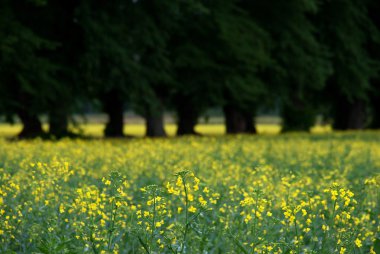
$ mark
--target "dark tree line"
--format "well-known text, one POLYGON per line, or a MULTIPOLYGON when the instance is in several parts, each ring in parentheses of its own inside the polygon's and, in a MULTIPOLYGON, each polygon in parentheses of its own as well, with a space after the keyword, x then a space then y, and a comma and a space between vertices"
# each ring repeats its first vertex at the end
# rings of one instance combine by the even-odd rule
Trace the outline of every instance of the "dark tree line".
POLYGON ((178 127, 177 135, 195 134, 195 126, 199 117, 210 107, 223 108, 227 133, 256 133, 253 121, 258 109, 280 107, 284 130, 307 130, 314 124, 317 114, 332 120, 334 128, 339 130, 371 128, 380 128, 380 11, 380 3, 375 0, 294 0, 283 1, 271 0, 198 0, 176 1, 122 0, 109 1, 71 0, 0 0, 0 113, 11 123, 16 115, 24 125, 20 137, 47 135, 59 137, 70 135, 68 128, 71 114, 81 112, 84 103, 97 105, 109 116, 104 135, 111 137, 123 136, 123 113, 126 105, 145 118, 148 136, 165 136, 163 116, 165 109, 176 112, 178 127), (40 115, 47 115, 49 120, 49 134, 43 132, 40 115))

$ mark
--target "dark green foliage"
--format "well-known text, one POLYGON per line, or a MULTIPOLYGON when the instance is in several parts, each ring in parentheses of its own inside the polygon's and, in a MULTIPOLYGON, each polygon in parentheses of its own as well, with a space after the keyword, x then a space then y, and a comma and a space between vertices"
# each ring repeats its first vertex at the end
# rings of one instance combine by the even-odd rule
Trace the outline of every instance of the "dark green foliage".
POLYGON ((123 120, 124 102, 128 95, 129 90, 134 86, 133 82, 138 66, 137 61, 137 57, 130 45, 133 45, 133 39, 129 34, 129 30, 127 24, 128 18, 127 11, 133 3, 128 1, 103 2, 86 1, 82 1, 76 12, 77 13, 78 21, 84 32, 84 53, 81 62, 81 69, 83 73, 89 96, 100 101, 102 106, 102 110, 108 115, 109 119, 105 129, 105 136, 123 136, 123 120))
MULTIPOLYGON (((369 94, 370 102, 369 116, 370 120, 369 121, 370 123, 369 128, 380 129, 380 75, 379 70, 376 76, 371 79, 371 89, 369 94)), ((368 8, 369 16, 371 20, 376 28, 375 30, 380 31, 380 17, 378 14, 380 11, 380 5, 379 1, 371 0, 368 8)), ((367 46, 370 57, 371 56, 379 61, 380 57, 380 36, 378 32, 377 32, 377 36, 372 36, 372 39, 367 46)))
POLYGON ((313 120, 304 121, 304 115, 309 115, 310 119, 311 107, 315 107, 314 94, 323 88, 326 80, 331 72, 331 66, 328 60, 328 54, 327 49, 318 39, 316 28, 311 20, 318 11, 317 1, 307 1, 293 0, 291 1, 243 1, 243 5, 250 10, 251 16, 270 33, 272 44, 272 56, 273 62, 267 69, 263 70, 262 74, 264 81, 267 86, 267 94, 271 103, 281 101, 283 114, 284 130, 290 129, 295 130, 307 130, 313 122, 313 120), (296 116, 301 114, 301 118, 296 116), (298 114, 293 116, 294 113, 298 114))
POLYGON ((52 1, 46 2, 38 1, 34 2, 28 1, 2 1, 0 37, 1 43, 1 75, 0 86, 2 99, 1 110, 10 120, 16 113, 25 126, 19 136, 34 136, 42 134, 41 124, 38 119, 38 114, 45 113, 49 114, 51 124, 50 129, 51 134, 59 137, 67 134, 68 120, 68 114, 72 112, 77 98, 81 93, 76 83, 78 75, 76 67, 80 54, 80 32, 73 20, 74 11, 76 7, 76 1, 52 1))
POLYGON ((253 105, 263 93, 264 86, 257 74, 258 70, 269 64, 269 40, 266 32, 250 19, 249 15, 233 1, 203 2, 203 8, 187 8, 180 22, 181 26, 172 42, 173 48, 173 63, 177 82, 178 82, 174 103, 178 114, 179 122, 178 134, 194 133, 193 127, 201 113, 210 106, 233 106, 239 111, 249 112, 254 115, 253 105))
POLYGON ((371 20, 368 15, 368 1, 349 0, 351 1, 323 1, 320 12, 317 19, 321 40, 330 48, 331 60, 333 67, 333 73, 327 83, 323 96, 327 100, 322 100, 323 103, 330 104, 332 109, 332 114, 335 121, 334 127, 338 129, 361 129, 365 127, 369 94, 372 90, 370 80, 376 76, 379 70, 379 61, 369 54, 367 46, 371 43, 378 41, 379 31, 371 20))
POLYGON ((135 54, 138 58, 139 71, 135 78, 136 87, 130 91, 132 93, 131 100, 134 109, 146 119, 147 125, 147 136, 165 136, 163 117, 164 107, 169 103, 174 84, 172 65, 169 56, 168 42, 176 27, 179 14, 179 3, 175 3, 147 1, 137 1, 130 10, 130 18, 128 21, 129 33, 134 42, 133 47, 135 54))
POLYGON ((1 113, 5 114, 11 121, 14 114, 19 116, 24 125, 21 136, 36 136, 42 133, 41 125, 37 116, 40 113, 47 107, 49 100, 53 98, 58 85, 54 76, 58 68, 58 66, 44 55, 58 47, 56 43, 41 36, 34 31, 28 24, 27 20, 30 16, 25 9, 27 7, 36 8, 31 2, 27 3, 23 1, 1 1, 0 6, 0 102, 1 113))
POLYGON ((258 109, 280 107, 284 130, 309 130, 318 113, 334 119, 336 129, 360 129, 371 123, 372 128, 379 128, 380 97, 379 76, 380 39, 379 4, 374 0, 307 0, 271 1, 228 0, 154 1, 142 0, 92 1, 24 0, 18 1, 0 0, 0 113, 10 121, 17 115, 25 125, 21 136, 35 136, 43 134, 39 115, 49 116, 49 135, 57 137, 68 135, 69 116, 79 110, 78 104, 91 103, 99 105, 109 118, 105 130, 105 136, 123 136, 124 121, 123 116, 126 105, 146 119, 148 136, 165 136, 163 113, 168 109, 177 112, 178 134, 195 134, 194 128, 199 117, 210 107, 223 108, 228 133, 255 132, 253 120, 258 109))

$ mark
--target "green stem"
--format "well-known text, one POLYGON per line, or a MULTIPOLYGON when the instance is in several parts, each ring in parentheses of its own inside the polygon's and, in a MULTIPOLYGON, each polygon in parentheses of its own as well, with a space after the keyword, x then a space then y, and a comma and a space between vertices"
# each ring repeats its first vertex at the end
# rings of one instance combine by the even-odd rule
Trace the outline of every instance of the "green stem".
POLYGON ((294 222, 295 230, 297 241, 297 252, 300 253, 300 249, 299 236, 298 232, 297 223, 296 215, 293 211, 293 216, 295 217, 294 222))
POLYGON ((150 245, 149 244, 150 251, 151 251, 153 239, 154 237, 155 226, 156 212, 156 191, 154 188, 153 195, 153 216, 151 230, 152 230, 151 234, 150 245))
MULTIPOLYGON (((330 226, 329 230, 330 231, 331 229, 332 231, 334 227, 335 215, 335 210, 337 202, 337 198, 334 202, 332 214, 329 225, 330 226)), ((328 231, 329 236, 330 234, 328 231)))
POLYGON ((113 199, 111 205, 111 213, 110 211, 111 222, 110 227, 108 231, 108 251, 111 251, 112 245, 112 238, 114 229, 114 225, 115 221, 116 213, 115 201, 114 192, 112 188, 111 193, 111 197, 113 197, 113 199))
POLYGON ((149 248, 148 247, 144 241, 142 240, 140 236, 137 236, 140 243, 143 247, 146 252, 146 253, 150 254, 149 248))
POLYGON ((180 253, 183 253, 184 249, 186 245, 186 240, 188 229, 189 224, 188 221, 188 194, 186 185, 186 181, 184 177, 182 177, 183 187, 184 185, 185 197, 185 228, 184 233, 183 240, 180 253))
POLYGON ((257 191, 256 193, 255 207, 254 222, 254 226, 253 230, 255 238, 257 238, 257 234, 256 230, 257 224, 257 218, 256 214, 258 209, 258 198, 259 196, 257 191))
MULTIPOLYGON (((90 237, 91 247, 94 253, 97 254, 98 254, 98 252, 96 248, 94 240, 92 234, 93 234, 92 227, 91 225, 90 230, 90 237)), ((92 226, 94 222, 93 221, 93 217, 92 220, 92 226)))

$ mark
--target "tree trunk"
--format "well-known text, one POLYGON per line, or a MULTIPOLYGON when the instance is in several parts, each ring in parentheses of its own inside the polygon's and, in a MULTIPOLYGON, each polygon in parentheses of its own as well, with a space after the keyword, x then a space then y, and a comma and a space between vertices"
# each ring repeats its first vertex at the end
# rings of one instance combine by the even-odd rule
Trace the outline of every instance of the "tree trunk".
POLYGON ((104 133, 105 137, 120 137, 124 136, 123 132, 124 122, 123 116, 124 110, 124 104, 119 91, 115 90, 111 90, 110 92, 106 93, 103 97, 103 103, 104 111, 108 116, 108 121, 105 128, 104 133))
POLYGON ((43 136, 44 132, 42 128, 42 125, 37 115, 28 112, 24 109, 20 109, 18 112, 18 115, 23 125, 23 127, 21 131, 18 135, 18 137, 23 138, 32 138, 40 136, 43 136))
POLYGON ((244 132, 252 134, 257 134, 257 131, 255 126, 254 119, 253 115, 249 113, 245 113, 244 116, 245 116, 246 126, 246 131, 244 132))
POLYGON ((163 114, 159 114, 161 115, 151 116, 147 116, 146 119, 146 125, 147 129, 146 132, 146 136, 151 137, 163 137, 167 136, 164 127, 164 121, 163 114))
POLYGON ((147 114, 146 119, 146 136, 151 137, 163 137, 167 136, 164 127, 164 117, 162 108, 156 111, 160 111, 159 112, 151 113, 147 114))
POLYGON ((347 100, 343 98, 337 98, 336 101, 335 111, 334 118, 334 122, 333 126, 335 130, 347 130, 348 128, 349 115, 348 113, 350 106, 347 100))
POLYGON ((197 124, 198 116, 199 114, 194 110, 192 106, 188 104, 183 104, 185 105, 181 105, 177 108, 178 120, 178 125, 177 134, 178 136, 192 134, 199 134, 195 132, 195 125, 197 124))
POLYGON ((366 116, 367 118, 366 109, 366 105, 364 101, 357 100, 353 102, 349 102, 346 98, 341 98, 337 100, 335 111, 334 124, 334 129, 339 130, 346 130, 350 129, 355 130, 360 129, 364 129, 366 122, 366 116))
POLYGON ((156 96, 154 102, 157 102, 155 103, 151 103, 146 105, 145 117, 146 123, 146 136, 151 137, 163 137, 167 136, 164 127, 164 107, 162 101, 157 94, 155 94, 156 96))
POLYGON ((66 111, 62 109, 57 108, 50 111, 49 116, 49 133, 57 138, 61 138, 69 135, 68 126, 68 117, 66 111))
POLYGON ((365 128, 366 122, 366 105, 364 101, 355 101, 355 102, 351 104, 349 115, 348 124, 348 129, 356 130, 363 129, 365 128))
POLYGON ((370 126, 371 129, 380 129, 380 109, 379 109, 375 111, 374 112, 374 113, 370 126))
POLYGON ((372 129, 380 129, 380 96, 372 96, 371 100, 372 104, 372 120, 369 127, 372 129))
POLYGON ((314 111, 307 106, 299 104, 300 105, 284 105, 283 109, 282 110, 282 121, 283 123, 282 132, 293 131, 309 131, 310 129, 314 124, 316 115, 314 111))
POLYGON ((229 105, 225 105, 223 109, 225 117, 226 133, 229 134, 243 133, 247 131, 247 126, 246 117, 242 112, 238 110, 234 107, 229 105))

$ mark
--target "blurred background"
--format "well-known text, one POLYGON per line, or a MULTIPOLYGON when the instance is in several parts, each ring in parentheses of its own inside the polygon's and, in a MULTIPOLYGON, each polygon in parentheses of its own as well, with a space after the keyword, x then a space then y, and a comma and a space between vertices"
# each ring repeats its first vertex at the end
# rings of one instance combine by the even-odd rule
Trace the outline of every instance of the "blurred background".
POLYGON ((137 0, 92 1, 88 0, 0 0, 0 135, 25 138, 38 136, 55 138, 83 135, 113 137, 133 135, 154 137, 193 134, 274 133, 293 131, 328 132, 336 130, 380 129, 380 2, 375 0, 185 0, 159 1, 137 0))

